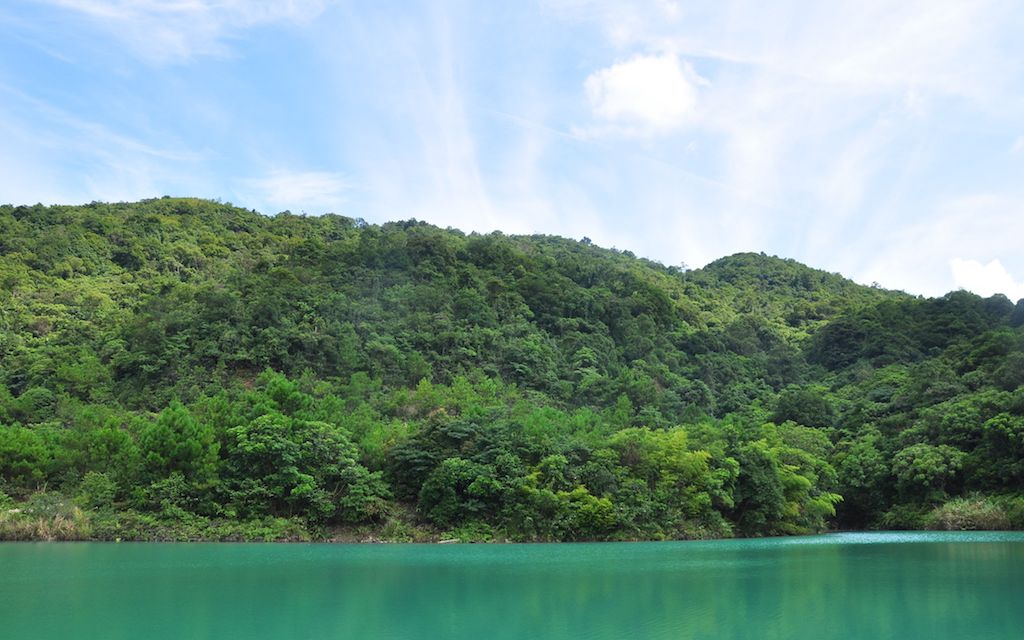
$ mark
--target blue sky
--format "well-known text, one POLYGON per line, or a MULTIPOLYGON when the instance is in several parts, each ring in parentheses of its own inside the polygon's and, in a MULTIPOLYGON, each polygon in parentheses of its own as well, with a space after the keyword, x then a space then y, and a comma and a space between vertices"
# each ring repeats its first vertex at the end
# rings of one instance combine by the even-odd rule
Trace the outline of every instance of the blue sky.
POLYGON ((22 204, 130 200, 168 194, 215 198, 260 211, 335 212, 376 222, 412 218, 465 230, 560 234, 630 251, 662 262, 696 267, 737 251, 764 251, 914 294, 937 295, 959 288, 1024 298, 1024 43, 1024 6, 1014 0, 843 2, 525 0, 521 2, 336 2, 320 0, 7 0, 0 16, 0 201, 22 204))

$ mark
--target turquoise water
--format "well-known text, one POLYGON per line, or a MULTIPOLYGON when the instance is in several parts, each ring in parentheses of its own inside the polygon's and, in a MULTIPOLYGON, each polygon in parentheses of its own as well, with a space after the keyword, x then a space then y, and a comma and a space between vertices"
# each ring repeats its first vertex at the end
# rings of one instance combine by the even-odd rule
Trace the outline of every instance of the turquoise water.
POLYGON ((534 545, 444 545, 0 544, 0 639, 281 639, 518 638, 641 639, 645 638, 770 639, 1024 639, 1024 534, 882 534, 834 534, 803 538, 703 542, 534 545))

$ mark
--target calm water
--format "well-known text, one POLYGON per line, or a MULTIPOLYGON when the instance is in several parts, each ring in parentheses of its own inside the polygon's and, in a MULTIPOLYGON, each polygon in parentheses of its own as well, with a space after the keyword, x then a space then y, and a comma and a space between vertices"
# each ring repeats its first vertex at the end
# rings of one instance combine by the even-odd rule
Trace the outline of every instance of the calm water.
POLYGON ((635 639, 647 638, 770 639, 1019 639, 1024 638, 1024 534, 844 534, 806 538, 716 542, 559 545, 429 546, 401 545, 54 544, 0 544, 0 639, 257 639, 528 638, 635 639))

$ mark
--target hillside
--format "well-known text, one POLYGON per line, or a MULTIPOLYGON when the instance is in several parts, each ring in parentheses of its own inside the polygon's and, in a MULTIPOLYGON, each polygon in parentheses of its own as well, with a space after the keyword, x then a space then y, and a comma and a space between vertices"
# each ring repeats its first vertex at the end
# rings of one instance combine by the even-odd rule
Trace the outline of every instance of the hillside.
POLYGON ((1024 527, 1024 303, 958 292, 930 300, 861 285, 792 261, 752 253, 725 257, 698 270, 684 271, 583 242, 545 236, 469 235, 413 221, 374 225, 343 217, 268 216, 210 201, 165 198, 134 203, 0 208, 0 501, 17 503, 16 513, 0 514, 0 537, 184 538, 437 537, 538 540, 667 538, 802 533, 830 527, 1024 527))

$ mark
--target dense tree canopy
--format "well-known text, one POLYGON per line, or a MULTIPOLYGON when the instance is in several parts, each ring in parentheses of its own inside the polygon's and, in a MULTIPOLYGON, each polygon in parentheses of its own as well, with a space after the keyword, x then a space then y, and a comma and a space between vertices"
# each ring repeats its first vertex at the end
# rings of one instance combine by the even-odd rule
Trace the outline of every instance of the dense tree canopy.
POLYGON ((688 272, 582 242, 544 236, 469 235, 412 221, 374 225, 336 215, 308 218, 286 212, 270 217, 211 201, 166 198, 135 203, 0 208, 0 493, 26 505, 18 514, 42 513, 42 502, 64 497, 91 513, 94 537, 170 535, 206 536, 218 522, 258 523, 257 536, 283 531, 328 536, 347 527, 399 539, 421 536, 567 540, 792 534, 838 527, 980 525, 962 514, 998 511, 1001 524, 1024 527, 1024 303, 957 292, 931 300, 866 286, 783 259, 740 253, 688 272))

